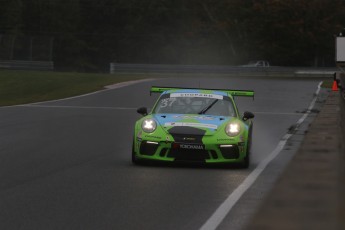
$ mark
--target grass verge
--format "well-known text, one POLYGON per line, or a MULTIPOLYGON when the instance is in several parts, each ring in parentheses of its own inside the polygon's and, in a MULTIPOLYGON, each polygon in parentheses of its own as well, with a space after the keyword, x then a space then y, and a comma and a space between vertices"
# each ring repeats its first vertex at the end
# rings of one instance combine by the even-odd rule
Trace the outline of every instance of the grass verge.
POLYGON ((113 84, 126 81, 137 80, 148 78, 144 75, 140 75, 118 74, 114 75, 108 74, 98 74, 76 73, 46 72, 32 71, 0 70, 0 106, 5 106, 29 103, 58 99, 80 95, 103 89, 107 85, 113 84))
POLYGON ((325 88, 332 88, 333 82, 333 80, 326 80, 322 82, 324 83, 320 86, 322 87, 325 88))
MULTIPOLYGON (((22 104, 45 101, 58 99, 80 95, 103 89, 107 85, 113 84, 126 81, 138 80, 147 78, 164 77, 173 77, 177 75, 175 73, 167 74, 98 74, 76 73, 51 72, 33 71, 2 70, 0 68, 0 106, 5 106, 22 104)), ((178 74, 179 77, 187 77, 197 76, 198 78, 203 77, 211 77, 215 76, 230 77, 225 74, 215 75, 217 74, 178 74)), ((333 83, 331 80, 324 80, 322 87, 325 88, 331 88, 333 83)), ((238 76, 237 77, 243 78, 246 76, 238 76)), ((279 79, 281 78, 274 77, 274 79, 279 79)))

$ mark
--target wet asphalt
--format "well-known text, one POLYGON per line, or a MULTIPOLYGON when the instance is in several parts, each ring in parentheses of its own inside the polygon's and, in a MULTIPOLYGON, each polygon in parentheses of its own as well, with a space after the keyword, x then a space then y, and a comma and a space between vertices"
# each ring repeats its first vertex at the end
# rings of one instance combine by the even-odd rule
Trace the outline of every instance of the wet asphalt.
MULTIPOLYGON (((167 229, 199 229, 225 199, 236 189, 255 167, 273 151, 281 139, 300 118, 311 102, 320 79, 236 78, 213 76, 208 78, 164 78, 100 92, 86 96, 57 101, 26 105, 0 108, 0 229, 167 229), (249 111, 255 113, 253 139, 252 162, 249 169, 227 168, 211 168, 193 165, 173 166, 158 165, 150 166, 136 166, 131 164, 131 148, 134 122, 141 117, 135 112, 138 107, 144 106, 151 107, 157 96, 149 96, 150 85, 189 87, 222 88, 255 90, 255 100, 248 98, 238 98, 237 101, 240 112, 249 111)), ((254 210, 257 204, 253 202, 248 202, 237 212, 232 212, 231 217, 234 221, 224 221, 223 229, 240 229, 248 219, 243 217, 241 210, 254 210)), ((261 176, 272 182, 262 185, 268 191, 291 157, 281 157, 279 161, 270 165, 267 170, 274 169, 271 173, 265 173, 261 176)), ((255 200, 260 201, 264 195, 261 189, 255 200)))

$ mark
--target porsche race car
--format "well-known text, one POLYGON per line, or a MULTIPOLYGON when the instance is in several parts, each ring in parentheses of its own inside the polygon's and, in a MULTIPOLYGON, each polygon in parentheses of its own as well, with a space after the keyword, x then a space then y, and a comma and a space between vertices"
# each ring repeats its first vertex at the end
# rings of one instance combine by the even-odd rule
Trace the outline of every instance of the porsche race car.
POLYGON ((249 112, 245 112, 241 117, 235 104, 234 97, 242 96, 254 98, 254 91, 248 90, 206 89, 167 87, 152 86, 150 92, 161 94, 150 113, 146 107, 141 107, 136 111, 144 116, 136 122, 134 133, 132 151, 132 163, 139 163, 146 161, 183 162, 187 162, 211 164, 231 164, 235 163, 244 168, 248 168, 250 161, 250 150, 252 138, 254 113, 249 112))

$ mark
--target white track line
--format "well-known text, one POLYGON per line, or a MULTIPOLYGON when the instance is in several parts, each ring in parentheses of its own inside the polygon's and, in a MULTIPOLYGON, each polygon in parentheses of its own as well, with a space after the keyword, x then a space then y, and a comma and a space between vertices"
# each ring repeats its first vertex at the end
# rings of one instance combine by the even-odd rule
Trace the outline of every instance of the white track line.
MULTIPOLYGON (((95 106, 70 106, 50 105, 43 105, 39 103, 33 103, 31 104, 17 105, 17 107, 22 107, 41 108, 56 108, 69 109, 67 108, 74 109, 100 109, 119 110, 134 110, 138 108, 124 107, 112 107, 108 106, 106 107, 99 106, 101 107, 95 106)), ((254 114, 271 115, 283 115, 292 116, 300 115, 300 113, 288 113, 270 112, 253 112, 254 114)))
POLYGON ((40 102, 32 103, 29 105, 34 105, 51 102, 55 102, 68 100, 73 99, 80 98, 96 94, 103 92, 128 86, 143 82, 152 81, 156 79, 146 79, 130 81, 122 82, 107 86, 103 87, 106 89, 104 89, 90 93, 66 98, 54 100, 40 102))
POLYGON ((19 105, 16 107, 22 107, 39 108, 53 108, 70 109, 99 109, 116 110, 135 110, 138 108, 122 107, 106 107, 84 106, 64 106, 46 105, 32 104, 28 104, 26 105, 19 105))
MULTIPOLYGON (((99 106, 101 107, 95 106, 69 106, 51 105, 44 105, 37 103, 33 103, 31 104, 17 105, 17 107, 22 107, 41 108, 56 108, 69 109, 67 108, 74 109, 100 109, 119 110, 134 110, 138 108, 122 107, 105 107, 99 106)), ((288 113, 270 112, 253 112, 254 114, 271 115, 279 115, 296 116, 301 114, 299 113, 288 113)))
MULTIPOLYGON (((61 99, 46 101, 38 102, 26 104, 17 105, 7 106, 0 106, 0 109, 2 109, 14 107, 33 107, 42 104, 46 103, 62 101, 79 98, 92 95, 95 94, 105 92, 111 90, 128 86, 133 85, 139 83, 156 80, 156 79, 151 78, 149 79, 136 80, 132 81, 122 82, 107 86, 104 87, 105 89, 86 94, 61 99)), ((66 106, 65 108, 71 108, 67 106, 66 106)), ((93 107, 96 108, 101 108, 99 107, 93 107)), ((107 107, 102 107, 105 108, 107 107)))
POLYGON ((300 113, 289 113, 275 112, 266 112, 260 111, 262 112, 252 112, 255 114, 271 115, 298 115, 299 117, 300 113))
MULTIPOLYGON (((212 215, 204 224, 199 230, 215 230, 220 224, 233 207, 246 191, 247 191, 260 175, 271 161, 279 154, 286 144, 288 140, 293 134, 286 134, 278 144, 276 148, 271 152, 269 156, 261 162, 234 191, 230 194, 227 198, 217 209, 212 215)), ((299 119, 297 123, 297 127, 305 120, 310 112, 314 106, 317 99, 318 94, 319 94, 322 82, 320 82, 314 98, 309 107, 308 112, 299 119)))

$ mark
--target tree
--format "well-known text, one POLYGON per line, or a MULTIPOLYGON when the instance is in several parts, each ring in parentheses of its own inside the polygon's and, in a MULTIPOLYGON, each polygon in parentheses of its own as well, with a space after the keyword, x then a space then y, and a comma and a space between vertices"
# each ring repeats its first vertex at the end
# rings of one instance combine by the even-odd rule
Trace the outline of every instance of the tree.
POLYGON ((23 5, 21 0, 1 0, 2 7, 0 9, 0 50, 1 52, 0 59, 13 59, 14 55, 14 47, 17 36, 21 34, 22 20, 22 15, 23 5))
POLYGON ((253 6, 253 14, 256 15, 256 22, 252 29, 256 43, 255 46, 259 48, 262 56, 269 59, 274 60, 280 65, 322 65, 333 61, 331 57, 334 52, 334 41, 332 37, 335 32, 340 29, 339 20, 339 16, 345 12, 343 1, 339 0, 333 0, 329 1, 317 0, 304 1, 296 0, 267 0, 263 1, 255 0, 253 6))
MULTIPOLYGON (((311 65, 318 66, 334 64, 334 42, 333 35, 342 29, 341 22, 345 21, 344 0, 262 0, 147 0, 0 0, 1 5, 0 12, 0 58, 13 56, 13 49, 8 47, 20 47, 19 36, 26 36, 37 51, 51 46, 54 41, 54 65, 61 70, 96 71, 108 71, 109 62, 188 64, 211 64, 234 65, 241 64, 252 59, 268 59, 275 65, 311 65)), ((39 56, 45 59, 47 55, 42 51, 39 56)))

